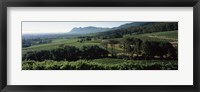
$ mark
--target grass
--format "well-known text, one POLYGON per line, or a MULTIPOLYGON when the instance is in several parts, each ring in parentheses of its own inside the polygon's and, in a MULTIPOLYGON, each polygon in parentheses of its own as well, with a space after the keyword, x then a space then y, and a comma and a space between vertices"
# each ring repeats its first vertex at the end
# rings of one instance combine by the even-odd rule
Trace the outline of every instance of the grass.
POLYGON ((105 58, 101 59, 87 60, 69 61, 57 61, 47 60, 42 62, 30 61, 23 61, 22 68, 24 70, 177 70, 178 68, 178 64, 177 60, 147 60, 130 60, 116 59, 108 58, 105 58))
POLYGON ((164 32, 158 32, 152 33, 138 34, 126 35, 124 36, 129 36, 138 38, 144 40, 148 40, 163 41, 171 41, 169 42, 173 41, 177 41, 178 39, 178 31, 166 31, 164 32))
POLYGON ((154 33, 154 35, 159 36, 161 36, 165 38, 169 38, 177 40, 178 38, 178 31, 168 31, 166 32, 160 32, 154 33))
MULTIPOLYGON (((46 50, 50 50, 56 48, 57 48, 62 44, 66 45, 75 46, 79 48, 83 47, 81 46, 96 45, 100 45, 101 40, 99 39, 94 40, 90 41, 82 42, 84 43, 77 42, 78 39, 76 38, 72 38, 68 39, 56 39, 52 40, 52 43, 51 43, 36 45, 25 48, 22 49, 22 53, 24 54, 28 52, 29 51, 33 51, 46 50)), ((138 38, 144 40, 148 40, 165 41, 169 41, 175 46, 176 46, 179 44, 177 43, 178 39, 178 31, 168 31, 164 32, 158 32, 152 33, 140 34, 124 35, 126 36, 130 36, 138 38)), ((116 46, 115 49, 115 51, 119 52, 123 51, 121 50, 123 49, 118 47, 120 46, 116 46)), ((116 38, 114 39, 119 41, 123 38, 116 38)), ((111 48, 109 45, 109 52, 111 48)), ((93 35, 95 34, 90 34, 93 35)))
MULTIPOLYGON (((22 69, 25 70, 177 70, 178 68, 178 61, 176 60, 128 60, 118 59, 108 58, 105 58, 101 59, 88 60, 68 61, 58 61, 46 60, 42 62, 32 61, 23 61, 22 64, 22 69)), ((22 53, 24 54, 29 51, 49 50, 57 48, 62 44, 65 45, 75 46, 79 48, 83 46, 94 45, 100 45, 101 39, 98 39, 90 41, 86 41, 82 43, 78 42, 77 43, 78 38, 72 38, 68 39, 53 39, 51 43, 36 45, 25 48, 22 49, 22 53)), ((178 31, 168 31, 164 32, 158 32, 152 33, 140 34, 124 35, 138 38, 144 40, 164 41, 168 41, 172 43, 173 45, 177 47, 178 45, 178 31)), ((115 51, 118 53, 122 52, 122 48, 120 48, 117 44, 115 47, 115 51)), ((119 40, 118 41, 122 40, 122 38, 115 38, 115 40, 119 40)), ((111 51, 111 47, 109 44, 108 49, 108 51, 111 51)), ((91 34, 89 35, 93 35, 95 34, 91 34)))
POLYGON ((28 52, 29 51, 35 51, 44 50, 48 50, 52 49, 57 48, 62 44, 66 45, 75 46, 79 48, 83 46, 86 46, 91 45, 89 46, 94 45, 99 45, 99 43, 86 42, 82 43, 76 41, 79 39, 74 39, 76 38, 72 39, 56 39, 52 40, 52 43, 44 44, 36 45, 25 48, 22 49, 23 52, 22 53, 24 54, 28 52))
POLYGON ((125 35, 125 37, 133 37, 138 38, 143 40, 154 41, 169 41, 174 47, 178 47, 178 31, 167 31, 163 32, 159 32, 151 33, 139 34, 125 35))

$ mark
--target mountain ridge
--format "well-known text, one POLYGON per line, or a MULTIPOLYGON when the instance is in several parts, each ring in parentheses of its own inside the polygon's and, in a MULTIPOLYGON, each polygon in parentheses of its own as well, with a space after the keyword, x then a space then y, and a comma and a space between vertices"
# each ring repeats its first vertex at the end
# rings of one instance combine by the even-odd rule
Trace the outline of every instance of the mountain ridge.
POLYGON ((114 27, 110 28, 98 27, 93 26, 81 27, 75 27, 69 32, 67 33, 70 34, 82 34, 95 33, 104 32, 118 29, 130 27, 133 27, 145 25, 151 23, 149 22, 132 22, 130 23, 126 23, 119 26, 114 27))
POLYGON ((111 28, 96 27, 92 26, 87 26, 89 27, 75 27, 69 32, 67 33, 70 34, 83 34, 94 33, 107 31, 111 28))

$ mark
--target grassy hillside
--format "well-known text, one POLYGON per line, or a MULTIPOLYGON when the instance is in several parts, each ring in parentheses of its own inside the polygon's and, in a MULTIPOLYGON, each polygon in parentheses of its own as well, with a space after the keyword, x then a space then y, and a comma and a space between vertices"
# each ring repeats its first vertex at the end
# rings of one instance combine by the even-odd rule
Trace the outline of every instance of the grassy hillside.
POLYGON ((149 40, 164 41, 177 41, 178 39, 177 40, 178 36, 178 31, 167 31, 165 32, 159 32, 151 33, 139 34, 125 35, 125 37, 128 36, 130 36, 142 39, 143 40, 149 40))
POLYGON ((176 47, 178 46, 178 31, 167 31, 165 32, 158 32, 152 33, 140 34, 126 35, 124 36, 130 36, 138 38, 143 40, 147 40, 160 41, 168 41, 176 47))
MULTIPOLYGON (((35 51, 44 50, 48 50, 52 49, 57 48, 61 45, 66 45, 75 46, 79 48, 83 46, 94 45, 100 45, 101 39, 95 39, 94 41, 94 39, 90 41, 86 41, 82 43, 76 41, 80 40, 77 38, 71 38, 69 39, 56 39, 52 40, 52 42, 51 43, 36 45, 25 48, 22 49, 23 54, 27 53, 29 51, 35 51)), ((130 36, 133 37, 138 38, 143 40, 147 40, 164 41, 168 41, 174 45, 175 46, 179 45, 178 44, 178 38, 177 40, 178 36, 178 31, 167 31, 165 32, 157 32, 153 33, 139 34, 125 35, 124 37, 130 36)), ((119 51, 123 50, 117 45, 115 49, 119 51)), ((119 41, 123 38, 116 38, 114 39, 119 41)), ((109 46, 108 46, 109 48, 111 47, 109 46)))
MULTIPOLYGON (((51 25, 52 29, 56 29, 54 33, 48 33, 42 34, 39 32, 34 32, 38 34, 24 34, 27 32, 23 29, 22 40, 22 70, 178 70, 178 22, 124 22, 120 21, 118 26, 113 22, 103 22, 99 24, 97 22, 98 28, 95 22, 87 22, 87 26, 83 23, 72 24, 66 25, 73 27, 72 29, 65 29, 63 24, 63 30, 72 30, 67 33, 62 33, 57 29, 60 29, 60 25, 58 28, 51 25), (102 26, 106 24, 108 26, 102 26), (114 27, 110 26, 113 25, 114 27)), ((45 29, 39 29, 41 30, 45 30, 50 32, 49 25, 39 25, 41 26, 45 26, 45 29)))
POLYGON ((99 45, 99 43, 92 42, 88 42, 82 43, 77 42, 78 39, 74 38, 75 39, 56 39, 52 40, 52 43, 44 44, 36 45, 25 48, 23 48, 23 54, 24 54, 29 51, 35 51, 44 50, 48 50, 52 49, 57 48, 61 45, 67 45, 79 47, 91 45, 99 45))

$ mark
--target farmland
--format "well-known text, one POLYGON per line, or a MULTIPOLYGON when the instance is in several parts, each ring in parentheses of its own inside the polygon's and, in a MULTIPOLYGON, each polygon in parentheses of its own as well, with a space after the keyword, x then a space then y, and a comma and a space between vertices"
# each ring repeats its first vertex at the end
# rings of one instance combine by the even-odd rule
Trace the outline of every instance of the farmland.
POLYGON ((104 59, 86 60, 79 60, 75 62, 63 61, 58 61, 60 62, 48 60, 42 62, 28 61, 24 61, 23 64, 23 70, 89 70, 87 69, 92 70, 177 70, 178 68, 178 62, 173 60, 169 61, 170 60, 161 60, 163 61, 153 60, 149 61, 141 60, 135 61, 137 60, 128 60, 114 59, 104 58, 104 59))
MULTIPOLYGON (((79 48, 83 46, 94 45, 100 45, 101 40, 100 39, 89 41, 87 41, 83 43, 76 42, 80 39, 76 38, 70 38, 68 39, 54 39, 53 38, 52 43, 37 45, 32 46, 25 48, 22 49, 23 53, 24 54, 29 51, 45 50, 49 50, 54 48, 58 48, 59 46, 63 44, 64 45, 68 45, 75 46, 79 48)), ((177 47, 178 41, 177 43, 178 39, 177 40, 178 36, 178 31, 168 31, 166 32, 161 32, 151 33, 132 35, 125 35, 125 37, 129 36, 139 38, 144 40, 165 41, 169 41, 173 43, 174 42, 177 47)), ((115 40, 119 40, 119 41, 123 38, 115 38, 115 40)), ((115 49, 119 49, 121 48, 117 48, 115 49)))
MULTIPOLYGON (((125 26, 120 26, 119 28, 109 29, 111 30, 98 33, 89 33, 81 35, 80 34, 67 37, 60 36, 52 38, 45 38, 23 39, 22 58, 22 69, 25 70, 178 70, 178 29, 176 23, 156 23, 148 23, 144 25, 142 22, 138 28, 137 25, 133 24, 129 27, 125 26)), ((82 28, 76 28, 79 32, 82 28)), ((88 27, 83 29, 87 30, 88 27)), ((98 30, 104 28, 99 28, 98 30)), ((106 30, 109 30, 107 27, 106 30)), ((93 29, 96 27, 92 27, 93 29)))

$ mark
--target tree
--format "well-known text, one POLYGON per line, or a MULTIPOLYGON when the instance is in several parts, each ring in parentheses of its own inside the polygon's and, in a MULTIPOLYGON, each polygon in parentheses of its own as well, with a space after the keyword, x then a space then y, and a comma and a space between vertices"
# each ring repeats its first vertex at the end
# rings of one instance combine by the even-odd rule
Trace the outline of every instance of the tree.
POLYGON ((66 46, 62 49, 64 50, 64 56, 65 54, 64 58, 65 57, 64 59, 71 61, 73 61, 78 60, 81 54, 81 51, 79 50, 80 49, 74 46, 66 46))
POLYGON ((163 41, 145 41, 142 46, 142 49, 144 54, 147 58, 152 59, 155 57, 153 56, 159 56, 161 60, 162 58, 163 60, 163 56, 167 56, 171 58, 175 59, 177 55, 175 49, 172 45, 171 43, 163 41))
POLYGON ((164 54, 168 57, 172 59, 176 59, 177 57, 176 49, 175 49, 171 43, 167 42, 163 42, 161 45, 161 46, 163 50, 161 51, 166 52, 164 54))
POLYGON ((59 47, 61 48, 57 48, 52 50, 51 51, 53 55, 53 60, 59 61, 64 60, 65 57, 63 48, 59 47))
POLYGON ((37 58, 35 54, 35 51, 29 51, 31 52, 27 52, 27 53, 23 55, 22 60, 37 60, 37 58))
POLYGON ((107 57, 109 52, 107 50, 103 49, 96 45, 92 46, 83 46, 82 49, 82 59, 93 59, 107 57))
POLYGON ((123 39, 122 42, 124 50, 125 55, 126 54, 131 52, 131 46, 133 43, 133 39, 131 37, 127 37, 123 39))
POLYGON ((52 59, 52 55, 50 51, 46 50, 40 50, 42 51, 37 51, 36 53, 37 61, 42 61, 52 59))
POLYGON ((160 51, 161 53, 161 49, 159 45, 159 42, 155 41, 145 41, 142 46, 143 52, 146 58, 151 59, 155 58, 153 57, 156 56, 160 51))
POLYGON ((122 42, 124 49, 124 53, 126 53, 127 55, 127 53, 131 54, 130 58, 132 58, 135 53, 138 57, 139 54, 141 54, 141 50, 142 40, 141 40, 137 38, 131 37, 127 37, 123 39, 122 42))
POLYGON ((140 53, 141 55, 141 50, 142 40, 135 38, 134 41, 134 46, 135 44, 133 52, 134 53, 137 55, 137 58, 140 53))
POLYGON ((109 42, 108 40, 103 40, 102 39, 101 44, 106 50, 108 50, 108 46, 109 42))
POLYGON ((109 43, 111 47, 111 55, 114 56, 114 55, 115 51, 114 53, 115 45, 119 43, 117 40, 109 40, 109 43))
POLYGON ((23 60, 30 60, 41 61, 48 60, 52 59, 53 56, 50 51, 46 50, 43 50, 39 51, 32 51, 28 52, 23 56, 23 60))
POLYGON ((79 59, 81 51, 80 52, 79 48, 77 48, 74 46, 63 46, 65 47, 61 47, 51 50, 51 51, 53 55, 53 60, 57 60, 58 61, 63 60, 74 61, 79 59))

